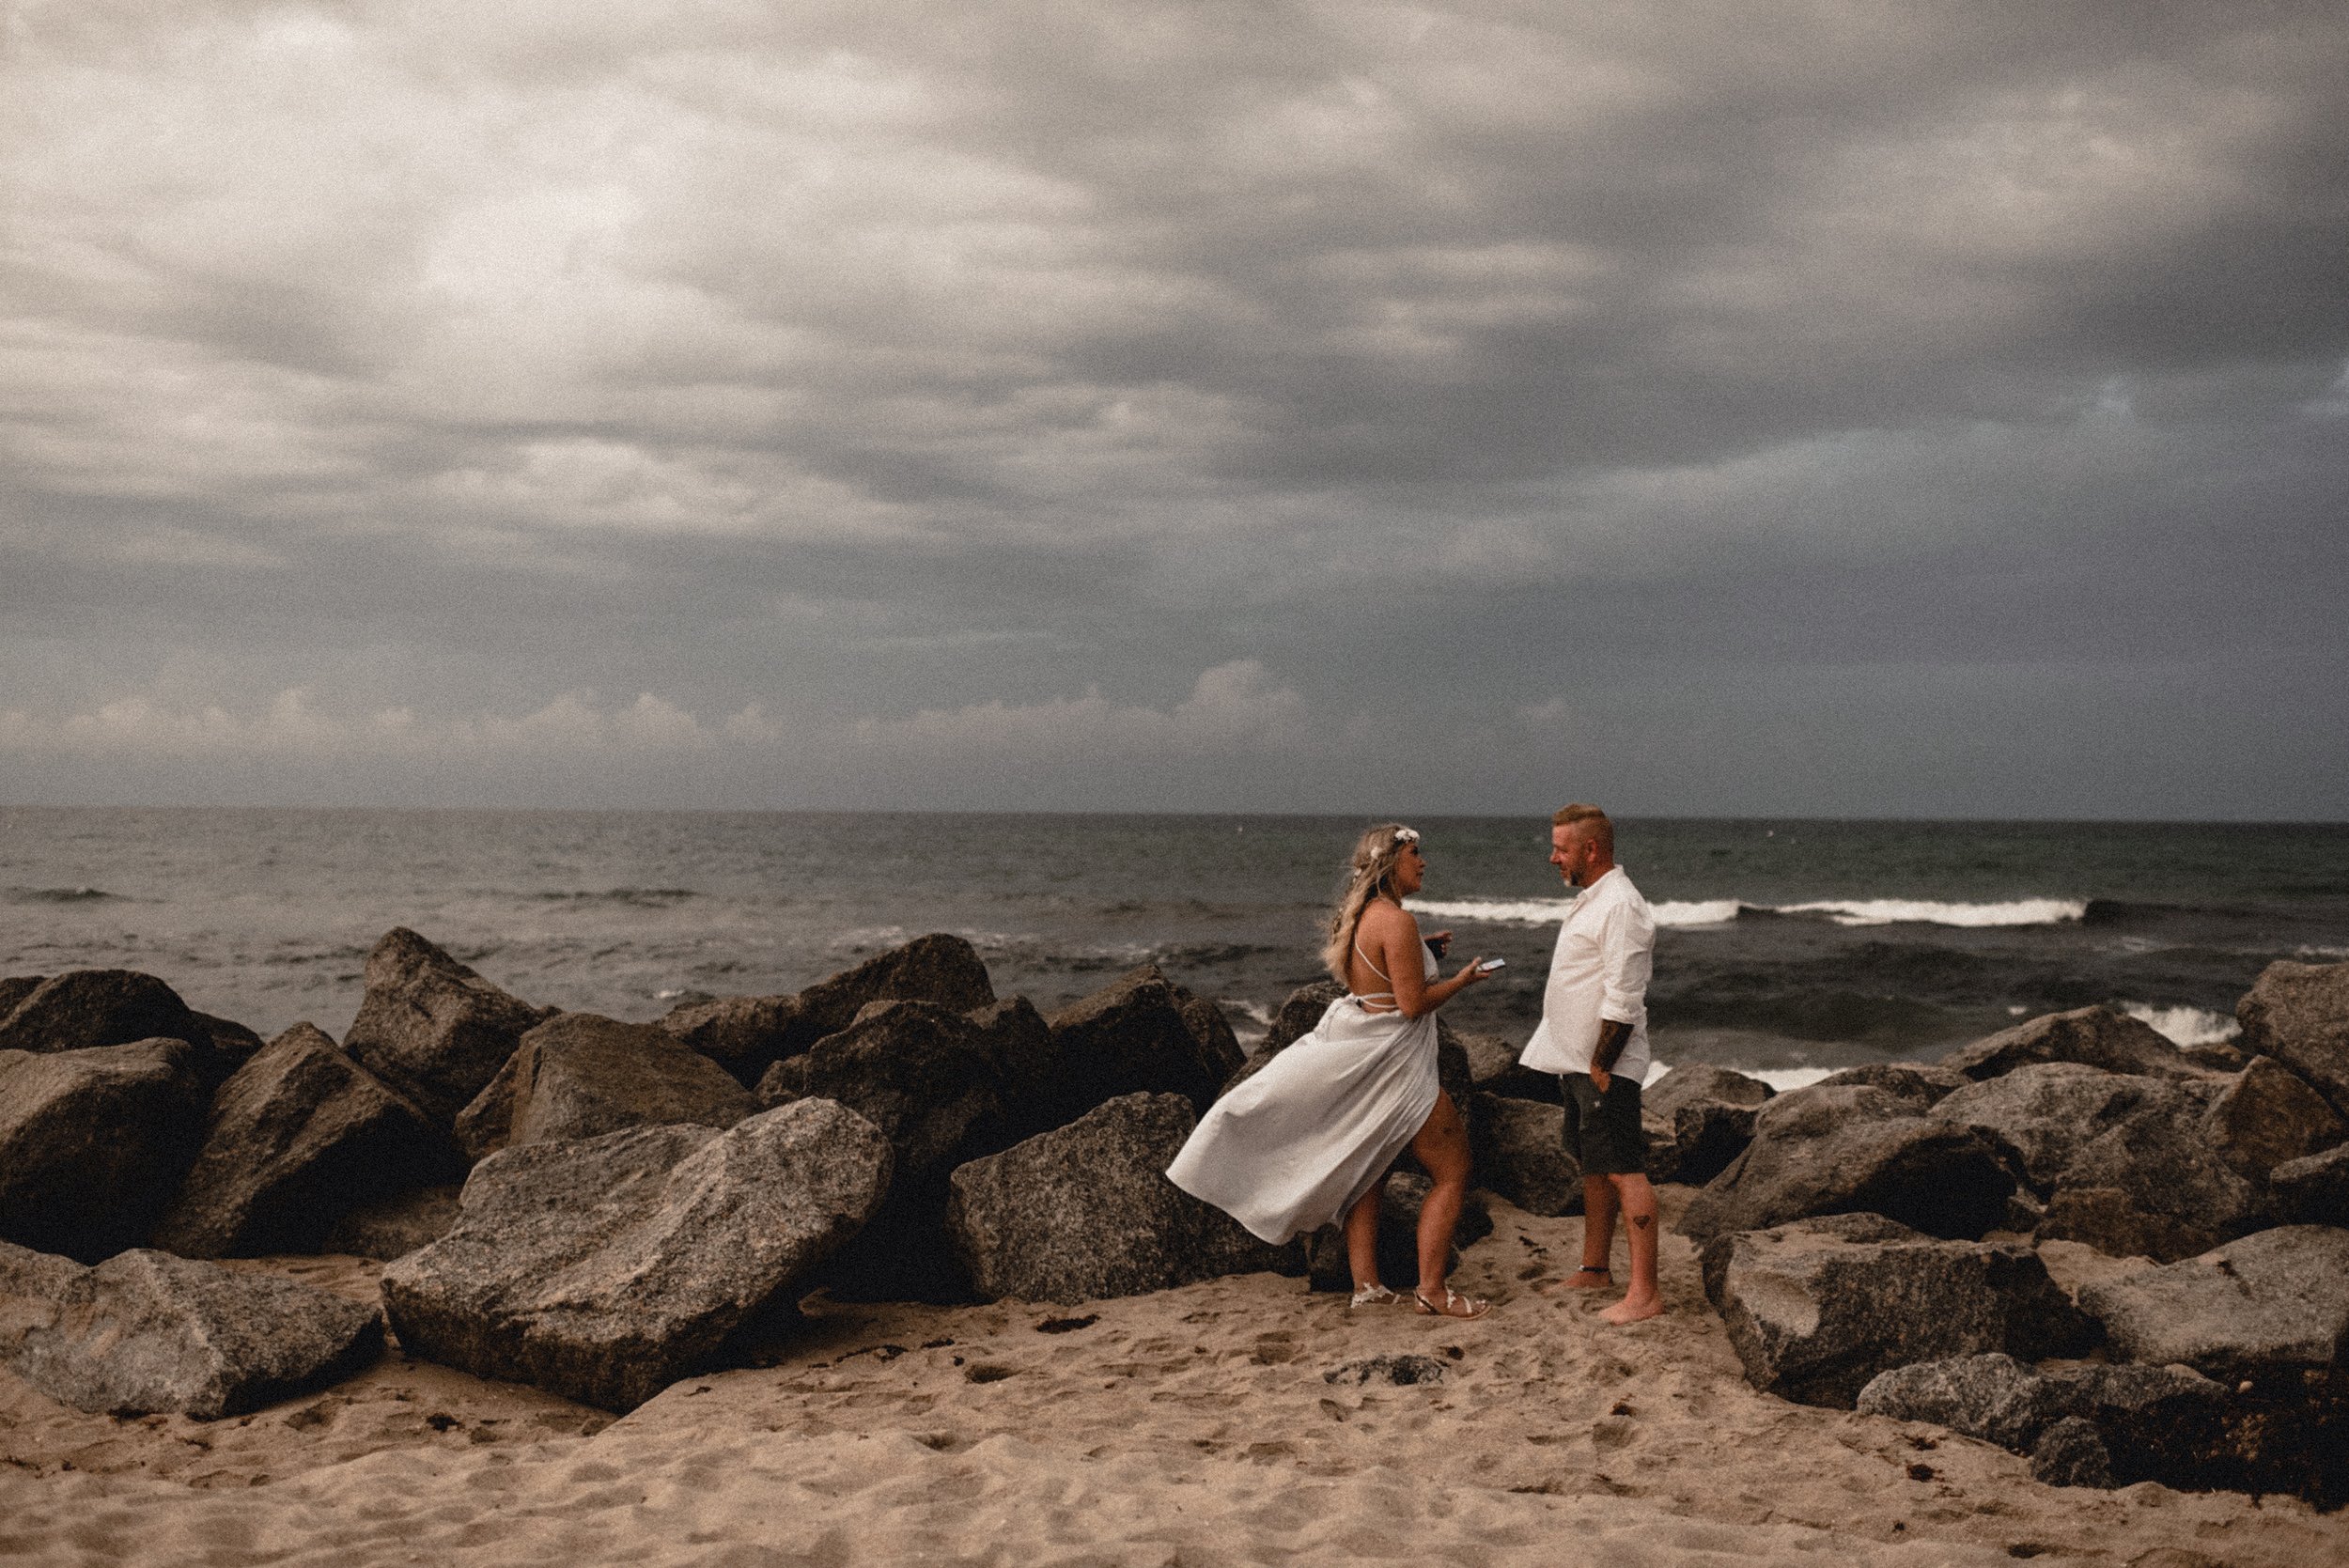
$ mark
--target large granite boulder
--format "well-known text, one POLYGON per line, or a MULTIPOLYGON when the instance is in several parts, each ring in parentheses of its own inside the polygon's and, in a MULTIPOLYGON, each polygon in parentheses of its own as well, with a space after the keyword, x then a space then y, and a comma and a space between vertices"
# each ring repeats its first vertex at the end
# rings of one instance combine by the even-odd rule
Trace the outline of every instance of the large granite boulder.
POLYGON ((1452 1101, 1465 1126, 1472 1123, 1475 1093, 1469 1056, 1459 1038, 1445 1020, 1439 1017, 1437 1025, 1438 1046, 1438 1069, 1439 1085, 1452 1101))
POLYGON ((91 1263, 141 1241, 173 1195, 203 1141, 206 1110, 196 1048, 176 1037, 42 1053, 0 1050, 0 1238, 91 1263))
MULTIPOLYGON (((42 1393, 79 1409, 120 1415, 176 1413, 205 1421, 249 1411, 355 1372, 381 1353, 382 1322, 377 1309, 299 1282, 138 1249, 59 1280, 52 1269, 54 1312, 23 1329, 8 1359, 11 1370, 42 1393)), ((0 1292, 12 1272, 6 1259, 0 1259, 0 1292)))
POLYGON ((1530 1213, 1552 1217, 1582 1212, 1583 1191, 1580 1166, 1563 1147, 1563 1110, 1560 1105, 1481 1093, 1476 1097, 1470 1141, 1477 1183, 1530 1213))
POLYGON ((43 975, 0 976, 0 1020, 6 1020, 22 1001, 50 977, 43 975))
POLYGON ((1680 1231, 1700 1242, 1731 1232, 1763 1229, 1812 1216, 1873 1211, 1938 1237, 1978 1237, 2004 1221, 2017 1180, 2001 1152, 1973 1129, 1915 1114, 1909 1103, 1884 1090, 1866 1086, 1823 1089, 1815 1086, 1778 1095, 1757 1110, 1752 1142, 1697 1196, 1681 1217, 1680 1231))
POLYGON ((987 1297, 1066 1303, 1145 1293, 1234 1273, 1271 1269, 1292 1274, 1303 1271, 1302 1248, 1261 1243, 1227 1216, 1174 1187, 1162 1174, 1196 1123, 1190 1101, 1177 1093, 1116 1096, 1065 1126, 955 1170, 946 1224, 954 1248, 977 1290, 987 1297))
POLYGON ((359 1065, 316 1027, 303 1022, 287 1031, 231 1077, 214 1098, 202 1148, 153 1235, 154 1245, 183 1256, 202 1258, 315 1250, 338 1218, 359 1203, 450 1177, 459 1164, 448 1140, 422 1109, 359 1065))
POLYGON ((476 1160, 507 1144, 588 1138, 630 1127, 692 1123, 723 1129, 756 1110, 756 1101, 719 1063, 689 1048, 664 1030, 584 1013, 561 1013, 528 1031, 500 1071, 458 1118, 457 1132, 468 1157, 476 1160))
POLYGON ((1255 1046, 1251 1057, 1269 1057, 1314 1030, 1331 1003, 1346 993, 1346 986, 1332 978, 1311 982, 1292 991, 1275 1014, 1264 1038, 1255 1046))
POLYGON ((2201 1079, 2209 1071, 2144 1022, 2097 1005, 2032 1018, 1945 1055, 1940 1064, 1978 1082, 2029 1064, 2062 1062, 2102 1068, 2108 1071, 2178 1079, 2201 1079))
POLYGON ((1879 1373, 1915 1362, 1994 1351, 2030 1359, 2082 1351, 2092 1340, 2092 1327, 2069 1302, 2033 1251, 1933 1238, 1877 1215, 1854 1213, 1807 1219, 1766 1230, 1719 1234, 1702 1254, 1704 1283, 1753 1387, 1801 1403, 1851 1407, 1860 1390, 1879 1373))
MULTIPOLYGON (((1378 1280, 1398 1291, 1409 1291, 1419 1280, 1418 1231, 1423 1206, 1434 1184, 1423 1174, 1400 1172, 1390 1175, 1382 1198, 1375 1244, 1378 1280)), ((1305 1239, 1309 1290, 1327 1293, 1350 1292, 1354 1286, 1344 1229, 1334 1225, 1321 1227, 1305 1239)), ((1475 1191, 1465 1196, 1447 1252, 1446 1275, 1457 1269, 1460 1251, 1491 1234, 1495 1227, 1488 1209, 1475 1191)))
POLYGON ((166 983, 151 975, 123 970, 84 970, 38 980, 28 987, 15 982, 19 1000, 0 1017, 0 1050, 23 1050, 44 1053, 92 1048, 157 1038, 179 1038, 201 1048, 210 1048, 211 1032, 166 983))
POLYGON ((1939 1100, 1930 1112, 1936 1119, 1973 1128, 2015 1155, 2030 1185, 2043 1194, 2052 1189, 2062 1172, 2089 1141, 2150 1108, 2177 1119, 2190 1115, 2189 1097, 2163 1080, 2136 1074, 2123 1074, 2072 1063, 2029 1063, 1982 1082, 1972 1082, 1939 1100))
POLYGON ((692 1050, 723 1066, 739 1082, 752 1085, 772 1064, 810 1044, 803 1029, 794 1032, 802 1009, 795 994, 722 997, 679 1004, 658 1021, 658 1026, 692 1050))
POLYGON ((1811 1087, 1869 1086, 1883 1089, 1911 1103, 1920 1111, 1930 1110, 1946 1096, 1974 1080, 1952 1069, 1937 1063, 1889 1061, 1864 1063, 1837 1071, 1811 1087))
POLYGON ((2073 1413, 2061 1389, 2001 1351, 1903 1364, 1877 1374, 1860 1389, 1854 1405, 1859 1414, 1929 1422, 2019 1452, 2027 1452, 2048 1426, 2073 1413))
POLYGON ((1649 1172, 1653 1179, 1702 1186, 1722 1172, 1750 1143, 1757 1110, 1775 1094, 1767 1083, 1735 1071, 1706 1064, 1676 1065, 1642 1094, 1642 1117, 1649 1142, 1649 1172))
POLYGON ((2243 1489, 2299 1489, 2273 1465, 2258 1463, 2257 1403, 2241 1400, 2233 1389, 2183 1366, 2085 1364, 2031 1369, 1995 1353, 1908 1365, 1882 1374, 1862 1389, 1856 1405, 1860 1413, 1928 1422, 2032 1456, 2034 1477, 2053 1483, 2112 1486, 2150 1480, 2183 1489, 2232 1486, 2243 1489))
POLYGON ((2065 1417, 2047 1427, 2030 1452, 2030 1472, 2034 1480, 2046 1485, 2112 1489, 2121 1484, 2111 1464, 2110 1455, 2093 1423, 2080 1417, 2065 1417))
POLYGON ((953 1012, 968 1012, 991 1005, 996 1000, 985 964, 966 939, 940 933, 926 935, 826 978, 792 997, 723 998, 678 1007, 661 1021, 661 1026, 720 1063, 744 1085, 755 1085, 772 1064, 805 1051, 818 1040, 848 1028, 861 1009, 877 1001, 918 1001, 953 1012))
POLYGON ((385 1306, 404 1350, 483 1375, 528 1382, 583 1402, 623 1412, 720 1357, 732 1334, 801 1281, 875 1211, 887 1189, 891 1159, 886 1139, 855 1113, 826 1100, 800 1100, 721 1130, 692 1124, 631 1129, 581 1141, 510 1145, 476 1166, 464 1189, 459 1224, 440 1240, 388 1264, 381 1280, 385 1306))
POLYGON ((443 1183, 361 1204, 343 1215, 329 1231, 319 1249, 323 1251, 385 1261, 400 1257, 440 1239, 455 1227, 461 1211, 461 1184, 443 1183))
POLYGON ((944 1233, 948 1176, 958 1164, 1009 1145, 998 1056, 1003 1041, 962 1014, 920 1001, 883 1001, 866 1004, 849 1027, 771 1070, 770 1078, 792 1075, 796 1094, 833 1100, 857 1112, 880 1130, 893 1148, 894 1175, 886 1202, 823 1267, 820 1280, 845 1299, 968 1300, 971 1286, 957 1267, 944 1233))
POLYGON ((979 1026, 961 1014, 920 1001, 883 1001, 866 1005, 848 1028, 817 1043, 805 1055, 798 1093, 843 1104, 878 1128, 893 1146, 896 1182, 908 1183, 943 1174, 982 1150, 972 1147, 1003 1117, 996 1058, 979 1026))
POLYGON ((1064 1068, 1065 1110, 1077 1114, 1118 1096, 1137 1093, 1183 1094, 1196 1110, 1204 1110, 1244 1063, 1222 1037, 1203 1037, 1183 1012, 1190 996, 1180 991, 1153 965, 1145 965, 1048 1017, 1056 1054, 1064 1068))
POLYGON ((991 1005, 997 999, 984 963, 968 939, 934 932, 821 981, 799 994, 802 1011, 799 1028, 806 1032, 800 1048, 848 1027, 864 1007, 878 1001, 923 1001, 951 1012, 966 1013, 991 1005))
POLYGON ((2221 1159, 2248 1179, 2263 1182, 2276 1166, 2326 1151, 2349 1140, 2349 1124, 2302 1078, 2272 1057, 2256 1056, 2214 1097, 2201 1120, 2201 1134, 2221 1159))
POLYGON ((2103 1477, 2068 1474, 2058 1483, 2121 1485, 2150 1480, 2182 1489, 2235 1488, 2266 1490, 2267 1485, 2243 1486, 2257 1472, 2255 1447, 2232 1431, 2243 1412, 2234 1391, 2183 1366, 2104 1365, 2044 1366, 2038 1374, 2060 1404, 2060 1418, 2029 1445, 2035 1478, 2051 1479, 2049 1434, 2067 1421, 2085 1422, 2094 1433, 2092 1462, 2100 1459, 2103 1477))
POLYGON ((224 1076, 231 1074, 265 1048, 268 1042, 247 1025, 198 1011, 192 1011, 190 1017, 208 1038, 213 1053, 224 1069, 224 1076))
POLYGON ((88 970, 50 977, 23 977, 0 984, 0 1048, 42 1052, 91 1048, 153 1038, 179 1038, 195 1048, 191 1066, 209 1094, 261 1048, 262 1041, 246 1026, 192 1010, 166 983, 152 975, 121 970, 88 970))
POLYGON ((1499 1035, 1462 1031, 1455 1035, 1468 1065, 1472 1092, 1560 1104, 1563 1091, 1557 1075, 1525 1067, 1519 1060, 1522 1046, 1499 1035))
POLYGON ((86 1266, 69 1258, 0 1241, 0 1364, 12 1358, 31 1331, 52 1327, 57 1320, 59 1306, 69 1287, 86 1272, 86 1266))
POLYGON ((1226 1077, 1243 1063, 1246 1054, 1227 1016, 1213 999, 1198 997, 1175 984, 1178 1009, 1205 1061, 1226 1077))
POLYGON ((364 1000, 345 1040, 350 1056, 447 1126, 489 1084, 525 1033, 549 1014, 502 991, 440 948, 407 928, 395 928, 381 939, 366 961, 364 1000))
POLYGON ((1293 990, 1274 1013, 1265 1035, 1251 1048, 1241 1067, 1226 1079, 1221 1090, 1226 1093, 1262 1069, 1290 1045, 1314 1030, 1331 1003, 1347 991, 1341 983, 1328 979, 1313 982, 1293 990))
POLYGON ((2279 1222, 2349 1226, 2349 1144, 2341 1145, 2320 1154, 2279 1164, 2267 1173, 2270 1201, 2279 1222))
POLYGON ((2236 1016, 2241 1028, 2240 1048, 2248 1052, 2271 1056, 2309 1080, 2342 1115, 2349 1115, 2349 963, 2319 965, 2279 961, 2270 964, 2237 1004, 2236 1016))
POLYGON ((2142 1255, 2165 1262, 2193 1255, 2264 1223, 2270 1214, 2260 1189, 2225 1163, 2202 1136, 2197 1113, 2153 1105, 2085 1142, 2059 1172, 2037 1228, 2039 1238, 2079 1241, 2113 1256, 2142 1255))
POLYGON ((808 1097, 806 1088, 808 1070, 807 1053, 802 1053, 770 1064, 753 1090, 754 1098, 760 1110, 770 1110, 798 1099, 808 1097))
POLYGON ((2200 1256, 2090 1283, 2080 1289, 2080 1305, 2101 1322, 2114 1357, 2152 1365, 2184 1364, 2224 1381, 2301 1369, 2337 1368, 2349 1361, 2349 1229, 2305 1225, 2273 1228, 2226 1244, 2200 1256))
POLYGON ((1003 1114, 1000 1147, 1062 1125, 1063 1096, 1059 1050, 1049 1023, 1025 997, 1014 996, 964 1015, 977 1032, 979 1043, 992 1062, 1003 1114))
POLYGON ((1642 1088, 1642 1109, 1670 1115, 1688 1105, 1717 1104, 1754 1110, 1776 1095, 1768 1083, 1737 1071, 1703 1063, 1691 1063, 1675 1066, 1642 1088))

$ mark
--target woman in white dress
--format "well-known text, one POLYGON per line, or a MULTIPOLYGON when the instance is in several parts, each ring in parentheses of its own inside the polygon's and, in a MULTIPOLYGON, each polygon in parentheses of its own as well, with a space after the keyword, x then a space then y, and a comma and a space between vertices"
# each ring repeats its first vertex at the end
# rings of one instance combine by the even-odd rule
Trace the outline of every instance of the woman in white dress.
POLYGON ((1450 979, 1439 980, 1436 957, 1450 933, 1424 940, 1402 900, 1421 889, 1425 868, 1415 830, 1390 822, 1368 830, 1355 847, 1348 885, 1330 919, 1324 964, 1347 988, 1315 1027, 1209 1108, 1166 1173, 1177 1187, 1225 1210, 1260 1238, 1277 1244, 1327 1224, 1344 1223, 1356 1307, 1399 1300, 1378 1279, 1376 1236, 1387 1170, 1408 1146, 1433 1179, 1418 1225, 1419 1279, 1412 1299, 1424 1314, 1481 1317, 1490 1304, 1459 1295, 1446 1285, 1453 1232, 1468 1188, 1470 1164, 1466 1127, 1438 1079, 1436 1008, 1485 976, 1474 959, 1450 979))

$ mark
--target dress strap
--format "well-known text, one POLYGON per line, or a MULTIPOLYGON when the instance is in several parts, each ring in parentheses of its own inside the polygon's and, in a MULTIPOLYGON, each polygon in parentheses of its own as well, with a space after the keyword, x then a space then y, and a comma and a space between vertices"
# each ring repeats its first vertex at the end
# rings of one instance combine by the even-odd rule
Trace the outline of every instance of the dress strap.
MULTIPOLYGON (((1401 1011, 1392 989, 1370 993, 1351 993, 1357 1001, 1363 1004, 1365 1011, 1376 1013, 1389 1013, 1401 1011)), ((1392 980, 1374 961, 1356 938, 1353 944, 1355 953, 1361 957, 1372 972, 1392 985, 1392 980)))

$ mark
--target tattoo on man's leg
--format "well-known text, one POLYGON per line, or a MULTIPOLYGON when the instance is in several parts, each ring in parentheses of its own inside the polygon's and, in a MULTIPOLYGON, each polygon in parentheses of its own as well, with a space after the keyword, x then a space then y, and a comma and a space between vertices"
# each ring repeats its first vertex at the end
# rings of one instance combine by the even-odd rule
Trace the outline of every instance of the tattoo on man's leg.
POLYGON ((1644 1230, 1651 1224, 1653 1219, 1653 1216, 1641 1215, 1632 1218, 1631 1222, 1635 1227, 1644 1230))

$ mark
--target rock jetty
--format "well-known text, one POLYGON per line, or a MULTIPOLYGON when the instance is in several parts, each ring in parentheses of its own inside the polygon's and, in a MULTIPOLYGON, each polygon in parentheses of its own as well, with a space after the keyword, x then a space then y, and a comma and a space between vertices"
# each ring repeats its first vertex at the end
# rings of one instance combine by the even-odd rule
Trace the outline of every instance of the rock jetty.
MULTIPOLYGON (((1289 996, 1251 1054, 1218 1007, 1146 964, 1051 1013, 998 994, 968 941, 930 934, 787 995, 702 1000, 646 1024, 536 1006, 404 927, 376 944, 348 1039, 302 1024, 271 1041, 192 1009, 160 978, 113 970, 0 980, 0 1360, 68 1404, 216 1418, 340 1376, 373 1354, 386 1324, 406 1353, 620 1411, 785 1336, 807 1291, 863 1299, 1077 1303, 1266 1270, 1344 1288, 1344 1254, 1334 1232, 1271 1248, 1161 1175, 1203 1110, 1314 1026, 1335 991, 1319 981, 1289 996), (381 1311, 209 1259, 322 1250, 383 1259, 381 1311)), ((1749 1382, 1781 1397, 1965 1433, 2024 1453, 2046 1481, 2290 1490, 2330 1506, 2349 1491, 2349 967, 2278 963, 2243 998, 2239 1048, 2182 1050, 2129 1017, 2091 1007, 2028 1020, 1932 1061, 1879 1062, 1785 1094, 1725 1070, 1683 1065, 1647 1096, 1647 1133, 1657 1176, 1695 1190, 1673 1205, 1749 1382)), ((1440 1029, 1439 1071, 1469 1126, 1478 1179, 1453 1245, 1477 1247, 1500 1201, 1546 1217, 1579 1211, 1582 1177, 1561 1145, 1557 1082, 1519 1067, 1509 1041, 1440 1029)), ((1407 1158, 1392 1177, 1383 1265, 1408 1280, 1419 1177, 1407 1158)))

